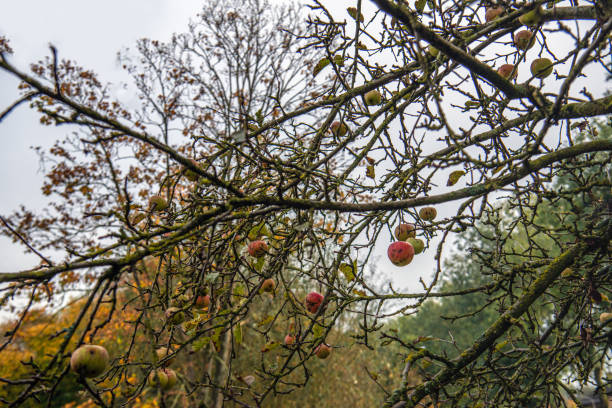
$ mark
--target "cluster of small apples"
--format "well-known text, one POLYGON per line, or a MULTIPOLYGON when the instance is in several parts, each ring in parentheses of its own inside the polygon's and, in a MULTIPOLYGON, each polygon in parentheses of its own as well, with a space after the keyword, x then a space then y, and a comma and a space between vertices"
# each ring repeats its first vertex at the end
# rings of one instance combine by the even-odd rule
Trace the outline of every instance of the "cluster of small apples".
MULTIPOLYGON (((531 62, 530 70, 533 77, 543 79, 552 74, 553 68, 553 62, 548 58, 537 58, 531 62)), ((532 31, 525 29, 517 32, 513 38, 513 43, 518 50, 525 51, 531 48, 535 45, 535 36, 532 31)), ((519 22, 527 27, 534 26, 540 23, 543 11, 541 7, 539 7, 522 15, 518 18, 519 22)), ((517 75, 517 69, 515 65, 511 64, 503 64, 497 69, 498 74, 508 80, 516 79, 517 75)), ((499 6, 486 9, 485 18, 487 22, 492 21, 504 14, 504 8, 499 6)))
MULTIPOLYGON (((268 251, 268 246, 266 242, 262 240, 255 240, 250 242, 247 249, 248 252, 251 256, 259 259, 266 255, 268 251)), ((276 283, 273 278, 268 278, 263 281, 260 288, 262 292, 270 293, 274 293, 276 287, 276 283)))
POLYGON ((164 390, 168 390, 174 387, 178 379, 175 371, 169 368, 160 368, 151 372, 149 376, 149 383, 152 387, 159 388, 164 390))
MULTIPOLYGON (((306 295, 304 303, 309 313, 316 314, 319 310, 324 300, 324 296, 317 292, 312 291, 306 295)), ((320 359, 324 359, 328 358, 331 353, 332 348, 328 345, 324 343, 321 343, 315 348, 313 353, 320 359)), ((285 336, 284 341, 284 346, 290 347, 294 345, 296 341, 296 337, 294 333, 290 333, 285 336)))
MULTIPOLYGON (((109 354, 103 346, 87 344, 89 345, 83 345, 73 351, 70 361, 71 370, 80 376, 86 378, 92 378, 100 376, 106 371, 109 361, 109 354)), ((164 390, 169 390, 177 383, 178 379, 175 371, 167 367, 172 362, 172 358, 165 362, 164 366, 153 371, 149 376, 149 382, 151 386, 160 388, 164 390)), ((170 350, 166 348, 157 350, 158 359, 160 360, 167 356, 170 350)))
MULTIPOLYGON (((308 293, 305 299, 305 306, 308 311, 313 314, 317 313, 324 299, 323 295, 315 291, 308 293)), ((249 243, 247 250, 250 256, 257 258, 265 256, 268 250, 268 246, 266 242, 262 240, 255 240, 249 243)), ((315 349, 314 353, 318 358, 323 359, 327 358, 331 352, 331 347, 325 344, 321 344, 315 349)), ((276 287, 276 282, 271 278, 267 278, 262 283, 260 289, 262 292, 273 293, 276 287)), ((296 338, 295 334, 289 333, 284 337, 284 344, 289 347, 295 344, 296 338)))
POLYGON ((178 379, 175 371, 169 368, 168 368, 173 362, 175 358, 167 358, 173 351, 170 347, 162 347, 156 351, 157 360, 160 361, 166 359, 160 367, 152 371, 149 375, 149 383, 152 387, 159 388, 163 390, 168 390, 174 387, 178 379))
MULTIPOLYGON (((401 223, 394 230, 397 241, 389 245, 387 254, 391 262, 397 266, 405 266, 411 263, 415 254, 421 253, 424 249, 424 244, 423 240, 416 238, 416 229, 415 225, 407 223, 401 223)), ((435 219, 437 215, 437 210, 433 207, 424 207, 419 212, 419 217, 424 221, 431 221, 435 219)))
MULTIPOLYGON (((364 95, 364 100, 366 105, 371 106, 376 106, 382 104, 382 97, 381 93, 377 90, 371 90, 364 95)), ((348 133, 348 129, 347 125, 343 122, 335 121, 331 124, 330 129, 334 136, 343 136, 348 133)), ((434 47, 432 50, 435 50, 437 56, 437 51, 434 47)))

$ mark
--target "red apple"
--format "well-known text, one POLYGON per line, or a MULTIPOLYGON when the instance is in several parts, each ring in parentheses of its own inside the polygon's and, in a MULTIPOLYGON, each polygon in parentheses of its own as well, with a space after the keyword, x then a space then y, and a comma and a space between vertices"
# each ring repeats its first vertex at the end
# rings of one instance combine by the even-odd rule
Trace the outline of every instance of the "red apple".
POLYGON ((284 344, 287 346, 289 346, 294 344, 296 339, 294 335, 289 334, 288 333, 284 339, 284 344))
POLYGON ((176 374, 174 370, 168 368, 164 368, 162 369, 161 369, 167 377, 167 382, 165 386, 162 386, 163 389, 166 390, 173 388, 176 383, 177 383, 178 379, 176 374))
POLYGON ((415 252, 414 247, 409 243, 402 241, 396 241, 391 244, 388 249, 388 256, 390 260, 394 265, 399 266, 404 266, 409 264, 412 260, 414 256, 415 252))
POLYGON ((208 295, 198 295, 195 302, 195 307, 199 309, 203 309, 209 307, 210 303, 210 296, 208 295))
POLYGON ((313 314, 317 312, 320 306, 323 301, 323 296, 317 292, 311 292, 306 296, 305 301, 306 307, 309 312, 313 314))
POLYGON ((397 240, 401 241, 405 241, 409 238, 412 238, 416 236, 416 229, 414 225, 406 223, 403 223, 398 225, 395 229, 395 236, 397 240))
POLYGON ((248 248, 248 253, 252 256, 256 258, 260 258, 264 256, 268 250, 268 246, 266 242, 262 240, 257 240, 249 243, 248 248))
POLYGON ((514 34, 514 44, 518 50, 527 50, 531 48, 535 45, 535 39, 534 35, 531 31, 527 30, 522 30, 514 34))
POLYGON ((83 345, 75 350, 71 355, 70 366, 72 370, 81 376, 90 378, 99 376, 105 371, 108 364, 109 358, 108 352, 104 347, 96 345, 83 345))
POLYGON ((498 68, 497 73, 501 76, 508 80, 514 79, 517 75, 517 71, 515 69, 514 71, 515 67, 513 64, 503 64, 498 68))

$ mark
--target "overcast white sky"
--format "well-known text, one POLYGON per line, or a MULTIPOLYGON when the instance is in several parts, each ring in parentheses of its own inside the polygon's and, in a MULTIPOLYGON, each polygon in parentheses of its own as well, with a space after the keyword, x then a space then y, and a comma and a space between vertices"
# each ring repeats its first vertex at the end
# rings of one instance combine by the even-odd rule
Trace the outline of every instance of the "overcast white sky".
MULTIPOLYGON (((61 58, 75 59, 81 65, 98 73, 101 80, 117 83, 127 79, 116 64, 116 54, 122 47, 131 47, 138 38, 147 37, 165 41, 171 33, 184 30, 189 19, 197 14, 204 0, 108 0, 104 2, 96 2, 80 0, 30 0, 4 2, 0 16, 0 34, 8 36, 15 53, 12 59, 21 68, 49 54, 48 45, 52 42, 57 48, 61 58)), ((0 189, 3 193, 3 199, 0 203, 0 214, 8 214, 22 204, 30 208, 42 208, 46 203, 40 191, 42 180, 37 157, 30 147, 37 145, 48 146, 52 141, 66 133, 68 129, 37 126, 38 117, 24 105, 0 125, 0 189)), ((377 267, 391 272, 399 286, 408 286, 412 289, 419 290, 418 278, 428 276, 433 268, 433 250, 416 257, 410 268, 395 268, 386 257, 386 246, 390 238, 384 235, 385 244, 377 245, 376 253, 382 258, 377 267)), ((0 271, 13 271, 25 269, 37 263, 37 258, 23 254, 23 250, 5 238, 0 238, 0 271)), ((0 111, 17 97, 16 81, 0 71, 0 111)), ((347 19, 346 7, 354 4, 353 0, 333 0, 326 3, 338 20, 347 19)), ((600 72, 598 77, 591 76, 581 79, 584 83, 604 81, 600 72)), ((369 2, 364 2, 364 15, 370 16, 374 6, 369 2)), ((439 207, 439 213, 444 213, 453 206, 439 207)), ((572 47, 569 43, 553 44, 562 48, 572 47)), ((528 75, 524 70, 519 76, 519 80, 528 75)), ((603 86, 595 90, 601 92, 605 90, 603 86)), ((274 0, 276 4, 284 0, 274 0)), ((574 87, 580 89, 580 83, 574 87)))

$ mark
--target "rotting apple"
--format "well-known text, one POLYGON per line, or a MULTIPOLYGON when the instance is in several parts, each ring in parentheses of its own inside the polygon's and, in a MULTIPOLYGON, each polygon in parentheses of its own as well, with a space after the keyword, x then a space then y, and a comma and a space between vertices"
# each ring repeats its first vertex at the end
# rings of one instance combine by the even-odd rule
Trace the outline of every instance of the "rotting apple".
POLYGON ((501 76, 508 80, 509 80, 513 79, 517 77, 517 71, 515 70, 515 66, 512 64, 503 64, 498 68, 497 73, 501 76))
POLYGON ((382 102, 382 98, 381 93, 377 90, 371 90, 364 95, 364 97, 366 105, 370 105, 370 106, 374 105, 378 105, 382 102))
POLYGON ((487 8, 485 12, 485 18, 486 22, 489 22, 501 16, 504 12, 505 11, 503 7, 500 6, 496 7, 487 8))
POLYGON ((344 136, 348 132, 348 128, 345 123, 337 121, 336 121, 331 124, 330 129, 335 136, 344 136))
POLYGON ((514 44, 517 49, 522 50, 527 50, 531 48, 535 45, 535 37, 532 31, 526 30, 522 30, 515 33, 513 38, 514 44))
POLYGON ((547 58, 538 58, 533 61, 531 65, 531 72, 534 77, 541 79, 548 77, 553 71, 553 64, 551 60, 547 58))
POLYGON ((264 280, 262 284, 261 289, 264 292, 269 292, 267 293, 273 292, 276 286, 275 280, 271 278, 267 278, 269 279, 264 280))
POLYGON ((390 260, 394 265, 399 266, 404 266, 410 264, 415 254, 415 249, 410 243, 402 241, 396 241, 391 244, 388 248, 388 256, 390 260))
POLYGON ((260 258, 264 256, 267 252, 268 248, 268 246, 266 242, 262 240, 257 240, 249 243, 248 248, 248 253, 252 256, 256 258, 260 258))
POLYGON ((331 347, 323 343, 316 347, 315 351, 314 349, 314 354, 320 359, 324 359, 328 358, 331 353, 331 347))
POLYGON ((419 210, 419 216, 422 220, 427 221, 431 221, 435 219, 437 215, 437 210, 433 207, 424 207, 419 210))
POLYGON ((203 309, 209 307, 210 303, 210 295, 200 295, 196 297, 195 303, 195 307, 198 309, 203 309))
POLYGON ((104 347, 97 345, 83 345, 75 350, 71 355, 70 364, 71 370, 83 377, 91 378, 99 376, 105 371, 108 364, 109 358, 108 352, 104 347))
POLYGON ((313 291, 308 294, 305 299, 305 302, 307 310, 311 313, 317 313, 318 310, 323 301, 324 297, 320 293, 316 292, 313 291))

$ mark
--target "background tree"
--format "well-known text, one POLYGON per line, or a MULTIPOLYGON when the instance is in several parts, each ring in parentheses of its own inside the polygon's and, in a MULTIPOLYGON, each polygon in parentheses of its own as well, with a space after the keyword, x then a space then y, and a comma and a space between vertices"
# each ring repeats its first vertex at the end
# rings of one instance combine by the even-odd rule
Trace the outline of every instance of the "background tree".
MULTIPOLYGON (((331 358, 356 346, 389 348, 398 380, 392 393, 385 383, 385 406, 460 406, 468 403, 483 406, 562 406, 571 392, 564 374, 605 387, 610 380, 603 367, 609 347, 609 332, 597 316, 609 294, 610 182, 607 173, 612 145, 608 138, 585 140, 572 134, 573 127, 588 127, 588 118, 612 113, 612 98, 599 86, 578 85, 584 72, 608 72, 612 23, 608 3, 510 3, 494 8, 478 2, 397 2, 377 0, 369 16, 360 0, 341 17, 314 0, 307 30, 298 28, 254 30, 251 21, 266 22, 266 3, 221 13, 213 4, 203 18, 213 32, 201 35, 196 27, 166 43, 141 41, 138 60, 122 59, 134 78, 142 105, 133 110, 114 100, 92 73, 52 57, 28 74, 10 63, 8 43, 3 39, 0 67, 22 79, 23 97, 0 116, 26 100, 41 113, 42 123, 76 125, 81 132, 54 147, 50 153, 63 158, 51 171, 44 191, 59 196, 50 216, 20 211, 12 216, 5 232, 41 254, 40 267, 0 275, 6 300, 29 298, 13 331, 15 335, 44 290, 59 305, 66 286, 92 288, 50 360, 13 379, 1 380, 18 391, 8 404, 14 406, 44 393, 50 400, 68 373, 68 354, 82 342, 96 342, 121 306, 138 311, 130 323, 131 339, 142 339, 143 355, 133 346, 113 350, 108 370, 97 380, 78 379, 97 405, 116 405, 119 391, 127 404, 142 396, 170 358, 192 353, 207 360, 204 373, 178 370, 185 397, 204 401, 205 406, 261 406, 306 384, 319 366, 320 346, 331 342, 331 358), (456 298, 476 302, 491 324, 452 355, 444 350, 417 350, 409 337, 381 332, 389 318, 423 308, 427 299, 456 298), (395 289, 369 271, 377 247, 400 222, 411 222, 427 247, 421 256, 436 260, 437 268, 420 293, 395 289), (442 284, 442 253, 449 236, 467 230, 486 244, 464 249, 486 279, 474 275, 461 291, 442 284), (236 371, 241 346, 248 335, 263 344, 252 374, 236 371), (61 248, 67 256, 60 264, 42 255, 45 248, 61 248), (431 364, 416 383, 410 370, 426 358, 431 364), (138 293, 121 303, 119 295, 125 286, 138 293), (428 206, 450 203, 437 217, 428 206), (295 337, 293 344, 283 345, 279 332, 295 337), (563 279, 568 268, 583 278, 563 279), (278 61, 258 69, 256 61, 278 61)), ((409 271, 415 241, 391 246, 390 260, 409 271)), ((161 404, 169 393, 160 390, 161 404)))

